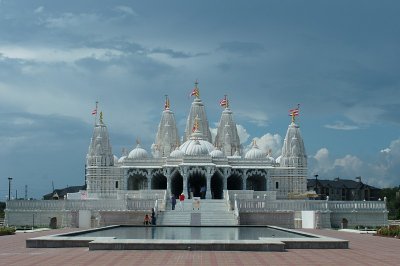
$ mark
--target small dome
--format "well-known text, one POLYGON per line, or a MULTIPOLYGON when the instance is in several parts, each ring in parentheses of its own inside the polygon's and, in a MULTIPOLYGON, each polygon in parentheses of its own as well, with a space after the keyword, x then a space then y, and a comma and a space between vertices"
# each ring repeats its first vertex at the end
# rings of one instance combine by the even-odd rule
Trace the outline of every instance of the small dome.
POLYGON ((123 163, 125 159, 127 156, 122 156, 118 159, 118 163, 123 163))
POLYGON ((141 148, 140 144, 137 144, 136 148, 131 151, 128 156, 128 158, 135 159, 144 159, 148 158, 148 153, 145 149, 141 148))
POLYGON ((178 149, 180 148, 176 148, 175 150, 170 153, 170 157, 175 158, 182 158, 184 156, 184 152, 180 150, 178 149))
POLYGON ((214 149, 216 150, 213 150, 210 154, 212 158, 219 158, 224 157, 224 155, 222 151, 218 149, 214 149))
POLYGON ((116 155, 113 155, 114 161, 115 164, 119 159, 116 155))
POLYGON ((209 155, 209 152, 206 146, 207 145, 201 144, 199 140, 192 140, 188 147, 187 148, 185 154, 191 156, 200 156, 209 155))
POLYGON ((255 142, 253 142, 253 146, 252 147, 245 155, 245 159, 261 159, 265 158, 265 154, 260 150, 255 142))
POLYGON ((280 163, 282 156, 280 156, 276 158, 275 162, 279 164, 280 164, 280 163))
POLYGON ((272 161, 270 162, 275 162, 275 160, 271 155, 267 155, 267 160, 272 161))

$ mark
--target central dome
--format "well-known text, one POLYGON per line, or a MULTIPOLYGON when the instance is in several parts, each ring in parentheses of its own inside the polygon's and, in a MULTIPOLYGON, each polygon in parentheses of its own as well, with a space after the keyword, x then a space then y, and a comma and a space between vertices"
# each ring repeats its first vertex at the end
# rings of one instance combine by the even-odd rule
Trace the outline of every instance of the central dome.
POLYGON ((205 140, 199 139, 190 139, 182 144, 179 149, 186 155, 193 156, 201 156, 208 155, 214 150, 214 146, 209 142, 205 140))

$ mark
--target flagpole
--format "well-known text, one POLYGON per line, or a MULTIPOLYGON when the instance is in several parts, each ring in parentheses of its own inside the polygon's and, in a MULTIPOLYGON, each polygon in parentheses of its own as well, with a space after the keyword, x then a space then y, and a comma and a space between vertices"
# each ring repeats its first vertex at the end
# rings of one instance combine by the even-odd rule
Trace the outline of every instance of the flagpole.
POLYGON ((98 101, 96 101, 95 115, 95 127, 97 123, 97 115, 98 111, 97 113, 98 107, 98 101))

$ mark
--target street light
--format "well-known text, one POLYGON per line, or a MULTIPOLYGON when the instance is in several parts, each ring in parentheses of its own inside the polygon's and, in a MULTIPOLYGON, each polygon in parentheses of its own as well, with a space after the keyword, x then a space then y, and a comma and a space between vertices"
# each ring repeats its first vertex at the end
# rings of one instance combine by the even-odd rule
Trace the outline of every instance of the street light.
POLYGON ((315 176, 315 191, 317 194, 317 183, 318 179, 317 181, 318 175, 318 174, 313 175, 315 176))
POLYGON ((9 183, 9 191, 8 200, 12 199, 11 198, 11 182, 12 178, 10 177, 8 177, 9 183))

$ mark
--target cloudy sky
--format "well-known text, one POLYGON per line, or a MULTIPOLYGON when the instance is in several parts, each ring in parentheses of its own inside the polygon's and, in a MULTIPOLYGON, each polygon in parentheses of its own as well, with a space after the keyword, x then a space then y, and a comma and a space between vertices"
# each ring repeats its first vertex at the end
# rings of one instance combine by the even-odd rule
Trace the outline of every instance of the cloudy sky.
POLYGON ((285 133, 290 120, 287 110, 301 104, 299 122, 309 158, 309 177, 319 173, 321 179, 362 177, 368 184, 381 187, 400 185, 400 28, 400 1, 326 1, 322 0, 292 1, 183 1, 73 1, 36 1, 0 0, 0 201, 8 194, 8 176, 13 177, 12 191, 18 190, 18 196, 24 196, 24 187, 28 185, 28 197, 38 197, 51 191, 53 181, 56 188, 83 184, 85 158, 94 123, 91 113, 97 99, 109 129, 114 152, 119 158, 122 147, 134 148, 136 138, 140 138, 143 146, 148 150, 154 140, 163 106, 164 95, 168 94, 182 134, 191 102, 188 96, 195 80, 199 79, 199 87, 211 127, 215 128, 221 113, 218 100, 228 93, 244 147, 254 138, 263 149, 272 149, 275 157, 279 155, 285 133))

